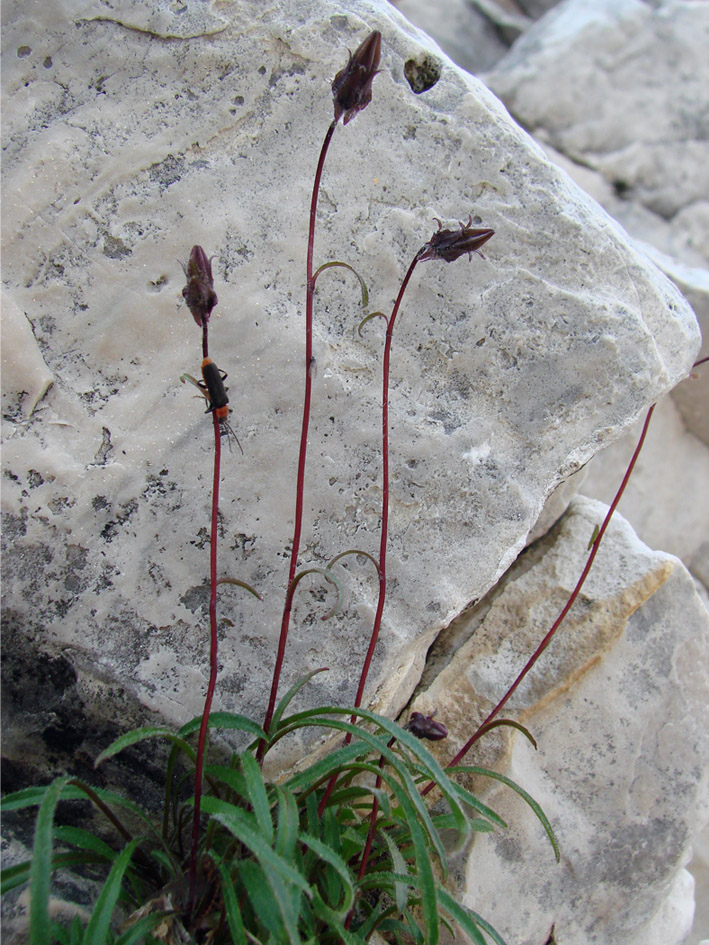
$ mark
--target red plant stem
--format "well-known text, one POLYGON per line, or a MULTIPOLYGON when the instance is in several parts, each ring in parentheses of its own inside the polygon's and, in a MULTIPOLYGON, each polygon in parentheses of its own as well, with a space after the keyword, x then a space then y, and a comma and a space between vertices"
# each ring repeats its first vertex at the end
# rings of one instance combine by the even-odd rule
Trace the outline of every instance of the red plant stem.
MULTIPOLYGON (((388 532, 389 502, 389 399, 390 357, 394 326, 406 289, 421 255, 420 250, 411 263, 402 283, 391 314, 387 321, 382 374, 382 499, 379 564, 379 592, 376 612, 369 644, 360 677, 354 705, 357 709, 361 704, 365 686, 379 634, 386 595, 386 563, 388 532)), ((321 799, 318 811, 321 817, 338 777, 333 775, 321 799)), ((372 827, 376 818, 377 805, 373 809, 371 823, 372 827)), ((363 857, 363 863, 365 868, 370 842, 363 857)), ((349 744, 352 737, 351 733, 347 733, 344 744, 349 744)), ((352 715, 351 722, 355 724, 356 716, 352 715)))
MULTIPOLYGON (((312 353, 313 300, 315 284, 313 272, 314 237, 318 197, 325 159, 337 122, 333 120, 328 129, 321 150, 315 176, 311 200, 306 268, 306 313, 305 384, 302 425, 297 476, 295 516, 288 584, 289 589, 295 577, 301 537, 303 512, 306 460, 312 391, 312 374, 311 369, 312 353)), ((268 706, 264 722, 264 730, 268 732, 275 708, 281 672, 284 658, 292 607, 292 595, 287 593, 282 618, 281 629, 268 706)), ((262 761, 266 745, 262 740, 258 747, 257 758, 262 761)))
POLYGON ((189 880, 190 895, 189 899, 188 914, 192 913, 196 885, 197 855, 200 827, 200 815, 205 747, 208 730, 208 725, 217 676, 217 655, 218 647, 216 606, 217 602, 217 553, 219 494, 221 450, 221 431, 216 412, 212 412, 215 440, 214 465, 210 546, 210 597, 209 610, 210 632, 210 674, 197 745, 195 779, 193 828, 190 855, 189 880))
MULTIPOLYGON (((638 443, 620 486, 595 539, 581 575, 570 597, 556 620, 522 670, 506 693, 481 724, 476 731, 455 756, 446 766, 450 767, 457 765, 481 736, 488 725, 499 713, 534 665, 553 637, 574 603, 589 573, 599 548, 602 539, 627 485, 645 440, 650 421, 655 407, 654 403, 648 411, 638 443)), ((433 787, 435 782, 430 782, 421 793, 425 796, 433 787)))
MULTIPOLYGON (((383 359, 382 382, 382 498, 379 567, 379 594, 376 613, 368 649, 365 658, 354 704, 355 708, 360 707, 366 682, 380 630, 386 594, 386 564, 388 533, 389 503, 389 403, 390 359, 395 321, 405 292, 419 259, 418 252, 409 267, 402 283, 390 317, 387 321, 387 326, 383 359)), ((348 733, 346 744, 352 739, 348 733)))
MULTIPOLYGON (((368 832, 358 872, 358 881, 362 880, 365 874, 376 830, 376 823, 379 807, 379 799, 374 796, 368 832)), ((351 908, 345 920, 345 929, 349 930, 352 921, 354 916, 356 901, 351 908)), ((378 774, 375 783, 376 790, 380 788, 382 783, 382 776, 378 774)), ((385 757, 381 755, 379 761, 379 768, 383 769, 385 762, 385 757)), ((388 743, 388 747, 392 748, 396 739, 392 737, 388 743)))

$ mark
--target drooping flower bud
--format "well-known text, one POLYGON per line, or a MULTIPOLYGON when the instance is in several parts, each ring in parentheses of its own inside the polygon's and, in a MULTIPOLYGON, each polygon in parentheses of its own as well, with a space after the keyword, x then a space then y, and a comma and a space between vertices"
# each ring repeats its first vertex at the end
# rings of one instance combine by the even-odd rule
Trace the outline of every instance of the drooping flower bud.
POLYGON ((372 97, 372 82, 378 70, 381 52, 381 32, 373 31, 349 57, 348 63, 335 77, 332 83, 335 121, 339 121, 343 115, 343 124, 347 124, 356 114, 368 105, 372 97))
POLYGON ((434 259, 441 259, 447 262, 452 262, 462 255, 468 253, 470 260, 474 251, 482 257, 481 248, 494 234, 494 230, 487 228, 471 228, 472 217, 470 216, 467 224, 460 223, 460 230, 450 230, 442 228, 442 222, 438 220, 438 230, 419 252, 418 257, 419 261, 434 259))
POLYGON ((201 327, 208 321, 212 310, 217 305, 218 299, 213 287, 213 280, 211 262, 200 245, 195 245, 192 249, 187 265, 182 264, 187 281, 187 285, 183 288, 182 293, 184 299, 191 312, 196 323, 201 327))
POLYGON ((419 739, 427 739, 433 741, 442 740, 448 736, 448 730, 444 724, 433 719, 433 714, 429 716, 425 716, 419 712, 415 711, 411 713, 408 723, 405 728, 410 731, 419 739))

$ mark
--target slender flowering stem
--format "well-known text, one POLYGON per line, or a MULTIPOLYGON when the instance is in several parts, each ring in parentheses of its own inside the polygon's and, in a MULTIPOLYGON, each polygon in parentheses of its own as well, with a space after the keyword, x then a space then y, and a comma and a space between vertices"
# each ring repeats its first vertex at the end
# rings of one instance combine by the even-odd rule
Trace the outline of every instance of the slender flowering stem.
MULTIPOLYGON (((402 283, 391 314, 387 321, 382 374, 382 496, 379 563, 379 589, 377 607, 369 644, 362 669, 355 699, 354 708, 360 708, 363 697, 364 690, 379 634, 385 602, 387 585, 386 566, 388 535, 389 501, 389 395, 390 359, 394 325, 408 284, 419 261, 422 250, 420 250, 411 263, 402 283)), ((319 806, 319 815, 321 816, 337 780, 337 776, 333 775, 324 793, 319 806)), ((376 801, 372 811, 371 825, 375 821, 378 808, 376 801)), ((352 737, 351 733, 347 733, 344 744, 349 744, 352 737)), ((354 714, 351 718, 351 723, 357 722, 354 714)), ((366 868, 366 855, 362 860, 366 868)), ((367 855, 371 841, 366 850, 367 855)))
MULTIPOLYGON (((447 766, 451 767, 457 765, 486 730, 492 720, 497 716, 537 661, 550 642, 574 603, 591 569, 603 537, 630 478, 643 445, 655 406, 654 403, 648 411, 638 443, 619 488, 600 529, 592 544, 591 550, 581 575, 571 595, 554 623, 513 683, 502 698, 447 766)), ((434 782, 430 782, 421 793, 425 796, 434 786, 434 782)))
MULTIPOLYGON (((204 758, 209 720, 217 676, 217 652, 218 648, 217 627, 217 553, 219 494, 221 451, 221 429, 216 413, 212 413, 215 441, 210 545, 210 597, 209 610, 210 632, 210 674, 197 745, 195 779, 194 811, 189 873, 189 902, 188 913, 193 912, 197 867, 197 857, 200 827, 200 814, 204 758)), ((206 351, 206 331, 204 343, 206 351)))
MULTIPOLYGON (((382 496, 379 565, 379 593, 377 607, 372 631, 360 678, 354 705, 356 709, 361 706, 366 682, 380 630, 386 595, 387 580, 386 575, 386 566, 388 535, 389 501, 389 402, 390 360, 394 326, 406 288, 420 259, 420 251, 414 258, 401 285, 393 310, 387 322, 382 375, 382 496)), ((347 742, 352 738, 348 733, 347 742)))
POLYGON ((208 335, 208 321, 204 320, 202 327, 202 347, 203 359, 209 358, 208 335))
MULTIPOLYGON (((295 515, 288 583, 289 589, 295 577, 301 537, 303 512, 306 462, 312 393, 312 342, 313 302, 315 283, 313 271, 314 237, 318 198, 323 168, 328 149, 337 123, 335 118, 329 126, 321 150, 315 176, 311 200, 306 268, 306 333, 304 402, 297 477, 295 515)), ((282 617, 281 629, 268 706, 263 727, 268 732, 275 708, 276 701, 288 634, 292 607, 292 595, 287 594, 282 617)), ((259 745, 257 757, 262 760, 266 744, 262 741, 259 745)))

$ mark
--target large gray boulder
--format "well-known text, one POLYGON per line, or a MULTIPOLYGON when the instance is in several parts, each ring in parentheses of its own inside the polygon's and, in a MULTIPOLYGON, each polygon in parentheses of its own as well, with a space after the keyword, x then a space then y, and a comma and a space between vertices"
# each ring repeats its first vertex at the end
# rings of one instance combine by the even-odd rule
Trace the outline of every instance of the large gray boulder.
MULTIPOLYGON (((17 658, 31 665, 38 652, 72 665, 83 711, 106 709, 115 723, 139 709, 177 725, 201 711, 207 673, 207 590, 212 427, 179 375, 200 373, 199 333, 181 300, 181 266, 194 242, 212 255, 220 302, 211 327, 212 356, 229 375, 232 421, 245 451, 223 457, 220 571, 259 587, 262 605, 227 588, 220 592, 220 614, 234 624, 221 633, 216 706, 262 717, 275 654, 290 543, 303 368, 304 256, 311 183, 320 143, 332 116, 330 80, 371 27, 383 31, 385 51, 371 106, 333 137, 320 202, 315 261, 344 258, 368 278, 372 309, 388 310, 408 264, 442 218, 449 226, 469 215, 496 231, 481 260, 420 264, 393 341, 390 591, 366 700, 385 712, 399 710, 414 689, 430 642, 461 610, 488 590, 520 552, 550 492, 688 373, 700 341, 693 313, 678 291, 512 121, 488 89, 449 62, 385 2, 281 2, 278 16, 256 1, 226 6, 87 2, 54 5, 6 3, 4 40, 4 278, 14 326, 4 345, 4 410, 5 614, 17 658), (436 82, 415 95, 406 77, 423 73, 436 82)), ((358 288, 349 274, 324 273, 316 294, 315 352, 318 368, 309 458, 302 565, 321 565, 348 547, 377 553, 381 471, 378 406, 383 332, 375 319, 358 338, 358 288)), ((376 590, 371 568, 348 564, 342 613, 325 625, 318 619, 330 604, 317 581, 297 599, 283 686, 316 667, 329 666, 303 697, 312 702, 351 701, 371 628, 376 590)), ((50 681, 38 688, 37 727, 26 724, 12 751, 42 736, 57 698, 50 681)))

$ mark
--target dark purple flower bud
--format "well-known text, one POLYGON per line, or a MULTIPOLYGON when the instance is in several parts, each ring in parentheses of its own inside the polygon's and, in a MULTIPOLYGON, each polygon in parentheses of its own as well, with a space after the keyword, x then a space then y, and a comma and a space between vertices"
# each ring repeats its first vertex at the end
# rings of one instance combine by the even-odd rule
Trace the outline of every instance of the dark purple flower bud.
POLYGON ((471 228, 472 219, 470 215, 467 225, 460 222, 460 230, 454 230, 442 229, 441 221, 437 220, 439 229, 428 242, 420 249, 418 257, 419 261, 434 259, 441 259, 450 263, 466 252, 472 260, 472 253, 476 252, 483 258, 480 249, 494 234, 494 230, 487 228, 471 228))
POLYGON ((217 305, 218 299, 213 287, 213 281, 211 259, 207 257, 201 246, 195 245, 192 249, 187 265, 182 264, 187 281, 187 285, 183 288, 182 293, 184 299, 191 312, 196 323, 201 327, 208 321, 212 310, 217 305))
POLYGON ((415 711, 411 713, 408 723, 405 728, 410 731, 419 739, 426 739, 434 741, 442 740, 448 736, 448 730, 444 724, 433 719, 433 714, 429 716, 425 716, 421 713, 415 711))
POLYGON ((373 31, 362 43, 355 52, 349 56, 349 62, 335 77, 332 83, 335 121, 339 121, 341 115, 345 125, 360 111, 368 105, 372 97, 372 82, 378 70, 381 52, 381 32, 373 31))

